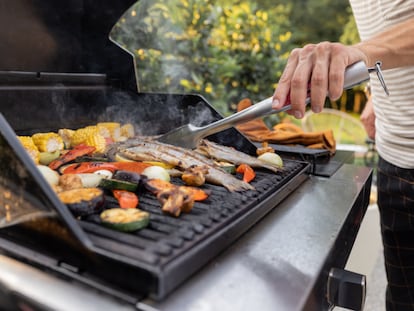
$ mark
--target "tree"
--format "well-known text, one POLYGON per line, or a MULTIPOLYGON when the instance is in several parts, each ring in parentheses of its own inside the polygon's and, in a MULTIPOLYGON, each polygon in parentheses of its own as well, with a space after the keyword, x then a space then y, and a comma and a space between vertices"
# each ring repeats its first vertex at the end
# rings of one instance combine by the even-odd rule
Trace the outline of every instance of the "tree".
POLYGON ((140 91, 199 93, 206 97, 221 113, 226 115, 234 111, 235 105, 240 99, 248 97, 255 101, 268 97, 273 91, 285 65, 289 53, 294 47, 301 46, 308 42, 325 40, 338 41, 343 29, 349 18, 346 0, 281 0, 277 3, 273 0, 264 0, 260 1, 246 0, 233 1, 225 0, 212 1, 208 0, 141 0, 129 10, 115 27, 112 36, 117 41, 135 54, 140 91))

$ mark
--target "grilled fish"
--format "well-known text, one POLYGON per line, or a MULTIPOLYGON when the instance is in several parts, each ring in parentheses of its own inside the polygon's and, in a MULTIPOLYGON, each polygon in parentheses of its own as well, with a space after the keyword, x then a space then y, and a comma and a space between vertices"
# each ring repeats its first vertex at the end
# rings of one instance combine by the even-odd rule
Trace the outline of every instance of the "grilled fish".
POLYGON ((152 139, 138 138, 128 140, 125 144, 117 145, 117 152, 122 156, 137 161, 159 161, 173 165, 185 170, 193 166, 202 166, 207 167, 208 171, 205 177, 207 182, 223 186, 232 192, 237 191, 254 190, 253 186, 241 180, 219 168, 212 160, 203 155, 192 150, 187 149, 159 142, 152 139))
POLYGON ((201 154, 205 155, 218 161, 226 161, 232 163, 236 165, 243 164, 247 164, 252 167, 259 168, 264 168, 274 172, 279 172, 282 168, 278 166, 269 164, 254 157, 239 151, 234 148, 221 145, 215 143, 204 139, 200 143, 195 150, 201 154))

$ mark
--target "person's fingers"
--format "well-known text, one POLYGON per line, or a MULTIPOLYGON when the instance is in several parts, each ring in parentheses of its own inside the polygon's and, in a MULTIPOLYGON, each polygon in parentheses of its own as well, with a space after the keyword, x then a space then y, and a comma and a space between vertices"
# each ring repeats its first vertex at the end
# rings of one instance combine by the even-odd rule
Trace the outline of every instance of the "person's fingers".
POLYGON ((272 109, 279 109, 284 106, 290 103, 290 97, 289 95, 291 87, 291 80, 297 65, 300 49, 294 49, 291 53, 288 60, 277 87, 275 91, 274 90, 272 109))
POLYGON ((307 97, 311 98, 312 111, 316 112, 320 112, 324 105, 327 95, 333 100, 337 99, 343 94, 344 78, 344 74, 346 67, 361 59, 366 60, 364 53, 354 47, 348 47, 339 43, 322 42, 318 44, 309 44, 300 49, 294 49, 289 57, 287 64, 281 77, 273 96, 273 108, 278 109, 290 103, 292 107, 287 113, 293 115, 297 118, 302 118, 305 111, 305 102, 307 97))
POLYGON ((309 92, 308 90, 311 77, 314 65, 313 60, 313 52, 316 45, 310 44, 303 47, 300 52, 298 62, 295 70, 291 80, 290 99, 292 109, 288 112, 293 115, 297 118, 302 118, 304 114, 305 110, 305 102, 309 92))
POLYGON ((330 43, 324 42, 317 45, 315 49, 314 56, 315 60, 311 79, 310 84, 311 89, 310 94, 312 111, 316 113, 322 111, 326 98, 328 90, 328 76, 330 65, 330 61, 331 57, 330 52, 330 43))
POLYGON ((347 53, 346 49, 343 45, 339 44, 331 44, 331 56, 332 54, 331 61, 329 71, 329 77, 328 96, 333 100, 337 100, 342 95, 344 86, 344 75, 346 67, 351 64, 349 60, 350 56, 347 53))

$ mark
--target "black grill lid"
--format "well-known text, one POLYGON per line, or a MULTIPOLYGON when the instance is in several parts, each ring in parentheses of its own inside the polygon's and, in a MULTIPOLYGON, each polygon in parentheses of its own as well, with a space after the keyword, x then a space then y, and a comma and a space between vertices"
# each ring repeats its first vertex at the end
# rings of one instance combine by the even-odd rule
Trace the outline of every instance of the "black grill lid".
POLYGON ((105 73, 109 80, 115 80, 125 84, 128 88, 136 90, 136 82, 132 55, 120 48, 108 38, 112 28, 125 11, 136 1, 132 0, 71 0, 67 1, 45 0, 0 0, 0 71, 47 72, 76 73, 105 73))
POLYGON ((84 232, 78 225, 73 217, 70 213, 59 200, 38 170, 18 140, 14 131, 8 124, 1 113, 0 114, 0 184, 0 188, 2 195, 0 198, 0 228, 2 228, 41 219, 45 222, 52 222, 57 220, 62 222, 66 225, 60 227, 62 235, 61 238, 74 245, 80 242, 85 248, 90 248, 92 244, 84 232))

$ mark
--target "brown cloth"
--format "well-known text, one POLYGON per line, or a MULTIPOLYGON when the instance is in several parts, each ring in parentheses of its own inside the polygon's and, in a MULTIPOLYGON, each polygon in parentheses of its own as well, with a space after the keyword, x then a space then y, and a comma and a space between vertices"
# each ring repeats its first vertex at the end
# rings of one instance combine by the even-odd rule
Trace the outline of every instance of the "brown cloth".
MULTIPOLYGON (((321 149, 325 149, 329 150, 331 154, 334 154, 336 150, 336 144, 332 130, 321 131, 317 132, 305 132, 299 127, 291 123, 281 123, 276 125, 271 129, 269 129, 261 118, 238 125, 236 128, 250 139, 250 140, 258 142, 265 142, 277 144, 285 144, 289 145, 300 144, 310 148, 321 149)), ((237 110, 240 111, 252 105, 251 99, 243 99, 238 104, 237 110)))

